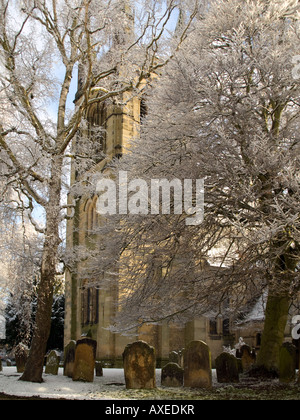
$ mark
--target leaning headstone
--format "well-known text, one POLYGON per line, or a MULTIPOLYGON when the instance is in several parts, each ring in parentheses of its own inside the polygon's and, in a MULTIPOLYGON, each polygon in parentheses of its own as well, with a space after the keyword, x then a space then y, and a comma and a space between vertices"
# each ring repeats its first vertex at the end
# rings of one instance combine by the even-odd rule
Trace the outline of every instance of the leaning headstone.
POLYGON ((138 341, 127 346, 124 351, 123 356, 125 380, 127 389, 154 389, 156 386, 156 375, 155 377, 156 360, 155 349, 143 341, 138 341))
POLYGON ((18 373, 22 373, 24 372, 26 363, 28 358, 29 352, 29 350, 27 346, 22 343, 20 343, 16 346, 15 351, 15 356, 17 371, 18 373))
POLYGON ((246 345, 245 345, 241 347, 240 352, 242 363, 242 367, 244 372, 246 372, 250 370, 254 364, 256 360, 255 354, 252 353, 250 347, 246 345))
POLYGON ((185 350, 184 355, 184 386, 192 388, 211 388, 212 386, 211 354, 208 345, 202 341, 194 341, 189 344, 185 350))
POLYGON ((97 342, 90 338, 86 337, 81 339, 77 341, 76 346, 74 367, 73 374, 73 378, 72 376, 73 381, 92 382, 94 381, 94 375, 96 356, 97 342))
POLYGON ((103 377, 103 367, 102 362, 98 361, 96 361, 95 365, 96 377, 103 377))
POLYGON ((161 381, 161 385, 167 387, 182 387, 183 385, 184 373, 183 369, 177 364, 175 363, 170 363, 165 366, 164 366, 162 370, 161 381))
POLYGON ((280 352, 279 375, 279 379, 281 383, 290 383, 295 382, 296 376, 296 368, 297 360, 296 356, 297 350, 295 346, 291 343, 284 343, 281 348, 280 352))
POLYGON ((73 376, 74 365, 75 361, 75 357, 76 341, 73 340, 69 342, 69 344, 65 347, 64 352, 64 376, 66 376, 72 378, 73 376))
POLYGON ((6 365, 7 367, 11 367, 12 365, 12 361, 10 359, 6 359, 6 365))
POLYGON ((45 372, 45 374, 56 375, 58 375, 58 372, 60 360, 60 356, 58 352, 54 350, 52 350, 47 357, 45 372))
POLYGON ((220 355, 217 358, 215 362, 216 362, 216 367, 217 379, 219 383, 238 383, 239 381, 239 373, 238 360, 235 356, 225 352, 220 355))

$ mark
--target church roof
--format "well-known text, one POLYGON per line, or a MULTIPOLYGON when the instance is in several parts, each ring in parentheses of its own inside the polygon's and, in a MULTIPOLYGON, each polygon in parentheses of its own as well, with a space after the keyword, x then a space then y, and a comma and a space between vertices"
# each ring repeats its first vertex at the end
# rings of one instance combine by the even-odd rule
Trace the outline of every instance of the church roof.
POLYGON ((238 321, 237 324, 238 326, 251 323, 254 322, 263 322, 265 319, 266 304, 268 295, 268 293, 266 292, 260 296, 253 305, 250 306, 248 310, 244 316, 242 320, 238 321))

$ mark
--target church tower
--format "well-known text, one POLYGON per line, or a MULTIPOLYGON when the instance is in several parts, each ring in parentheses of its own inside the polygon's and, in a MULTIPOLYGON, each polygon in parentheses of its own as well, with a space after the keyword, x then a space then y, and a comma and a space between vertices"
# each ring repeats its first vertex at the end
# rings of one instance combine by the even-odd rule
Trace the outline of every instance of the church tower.
MULTIPOLYGON (((77 340, 83 334, 90 333, 97 342, 97 359, 104 361, 107 365, 115 366, 121 363, 123 350, 127 344, 139 338, 139 334, 129 338, 113 333, 108 330, 117 309, 118 291, 115 286, 104 290, 97 289, 97 279, 93 282, 82 275, 85 269, 84 263, 79 261, 74 265, 66 273, 65 345, 71 340, 77 340)), ((130 141, 138 136, 141 119, 145 113, 145 106, 142 98, 126 93, 119 97, 102 102, 95 102, 88 109, 85 116, 86 123, 85 134, 95 141, 97 171, 103 172, 110 161, 115 158, 121 158, 128 148, 130 141)), ((67 247, 69 251, 81 247, 93 250, 98 239, 93 232, 102 221, 96 210, 97 196, 87 196, 77 197, 74 217, 67 222, 67 247)), ((115 49, 122 48, 122 45, 128 45, 128 39, 134 38, 134 15, 129 0, 118 1, 119 15, 116 24, 116 30, 111 39, 111 49, 107 54, 113 54, 115 49)), ((75 103, 81 99, 84 82, 85 68, 84 63, 79 66, 78 87, 75 103)), ((74 164, 71 170, 71 184, 80 181, 80 175, 74 164)), ((100 86, 95 86, 92 93, 95 98, 103 93, 100 86)), ((157 341, 148 337, 149 343, 157 345, 157 341)), ((74 147, 81 147, 75 142, 74 147)), ((74 198, 69 196, 70 203, 74 198)), ((169 349, 165 352, 167 358, 169 349)), ((124 70, 120 68, 119 74, 124 70)), ((116 283, 112 280, 112 285, 116 283)))

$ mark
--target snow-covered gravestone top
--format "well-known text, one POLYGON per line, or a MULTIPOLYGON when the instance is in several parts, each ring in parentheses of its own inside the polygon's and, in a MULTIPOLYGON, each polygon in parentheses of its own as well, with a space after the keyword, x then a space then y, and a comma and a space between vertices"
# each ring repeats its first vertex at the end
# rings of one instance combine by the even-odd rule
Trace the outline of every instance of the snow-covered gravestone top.
POLYGON ((128 345, 125 349, 123 354, 124 370, 125 380, 127 389, 154 389, 156 386, 156 379, 155 375, 156 361, 155 349, 143 341, 139 341, 128 345))

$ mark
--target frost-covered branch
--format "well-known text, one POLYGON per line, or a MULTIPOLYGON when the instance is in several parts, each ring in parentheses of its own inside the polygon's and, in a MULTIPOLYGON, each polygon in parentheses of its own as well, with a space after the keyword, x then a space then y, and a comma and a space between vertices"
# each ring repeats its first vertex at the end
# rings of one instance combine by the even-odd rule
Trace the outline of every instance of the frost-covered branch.
MULTIPOLYGON (((139 95, 152 80, 152 72, 166 62, 181 41, 181 37, 172 33, 171 24, 178 3, 173 0, 167 3, 154 0, 140 2, 135 21, 130 1, 74 0, 67 1, 53 0, 28 0, 20 2, 0 0, 0 110, 2 115, 0 134, 0 180, 3 184, 3 191, 13 188, 17 192, 18 206, 29 212, 34 226, 43 235, 43 250, 40 262, 40 277, 35 331, 30 356, 22 380, 41 381, 45 344, 49 328, 53 293, 61 243, 61 224, 65 217, 66 207, 66 179, 70 173, 67 156, 73 154, 72 143, 75 138, 80 150, 79 157, 89 153, 86 160, 86 170, 93 172, 98 163, 94 153, 97 147, 84 131, 85 120, 91 105, 108 101, 124 101, 124 95, 139 95), (44 228, 40 228, 33 218, 34 210, 43 212, 44 228), (74 107, 70 105, 74 88, 73 81, 79 72, 78 88, 74 107)), ((85 193, 87 182, 77 184, 77 198, 85 193)), ((73 216, 68 212, 67 218, 73 216)))

